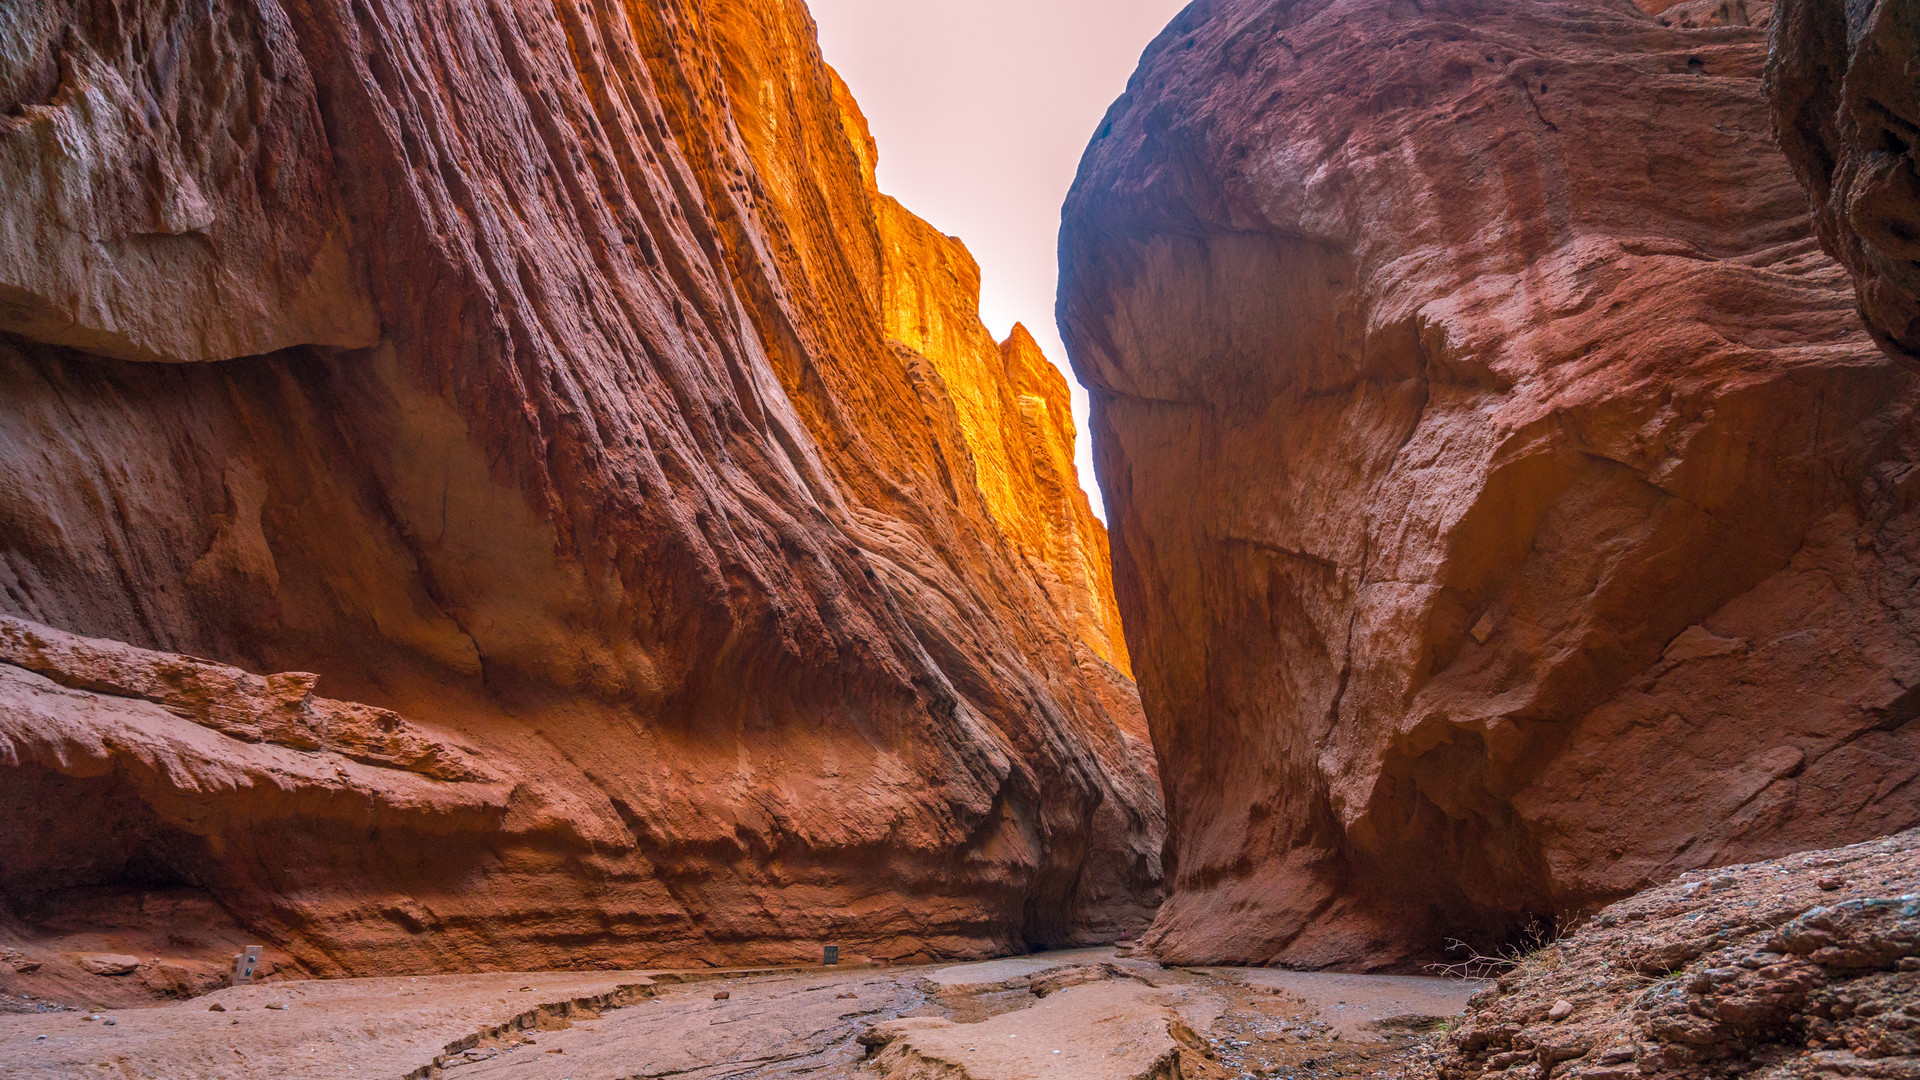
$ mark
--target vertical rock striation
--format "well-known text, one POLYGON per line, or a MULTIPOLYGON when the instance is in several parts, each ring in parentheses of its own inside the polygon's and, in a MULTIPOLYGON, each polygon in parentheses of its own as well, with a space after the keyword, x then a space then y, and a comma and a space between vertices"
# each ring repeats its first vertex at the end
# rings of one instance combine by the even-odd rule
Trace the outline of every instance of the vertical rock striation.
POLYGON ((938 396, 950 402, 989 512, 1022 560, 1036 570, 1076 636, 1104 660, 1131 675, 1113 591, 1107 536, 1079 482, 1074 461, 1075 428, 1066 378, 1047 360, 1025 327, 1017 323, 1005 342, 996 343, 979 318, 980 271, 959 238, 944 235, 878 190, 874 174, 876 149, 862 113, 836 78, 848 133, 860 156, 868 192, 878 212, 883 280, 882 309, 884 331, 911 368, 938 385, 938 396))
POLYGON ((873 189, 871 144, 855 139, 798 0, 343 2, 336 0, 54 0, 0 11, 0 606, 8 648, 0 658, 0 897, 18 927, 113 896, 201 892, 318 973, 805 958, 826 939, 857 953, 966 955, 1101 938, 1145 921, 1157 900, 1162 810, 1103 565, 1101 530, 1076 502, 1063 390, 1032 351, 984 339, 958 244, 894 245, 931 232, 873 189), (901 343, 896 298, 913 292, 948 335, 901 343))
POLYGON ((1794 179, 1774 148, 1762 88, 1765 5, 1671 6, 1655 17, 1622 1, 1201 0, 1158 38, 1092 143, 1064 213, 1061 312, 1077 371, 1093 392, 1097 455, 1114 534, 1116 588, 1167 791, 1171 894, 1150 940, 1165 959, 1391 967, 1433 955, 1448 935, 1488 948, 1533 920, 1578 913, 1689 869, 1881 835, 1920 822, 1920 614, 1913 601, 1920 529, 1914 384, 1858 327, 1843 271, 1819 251, 1794 179))

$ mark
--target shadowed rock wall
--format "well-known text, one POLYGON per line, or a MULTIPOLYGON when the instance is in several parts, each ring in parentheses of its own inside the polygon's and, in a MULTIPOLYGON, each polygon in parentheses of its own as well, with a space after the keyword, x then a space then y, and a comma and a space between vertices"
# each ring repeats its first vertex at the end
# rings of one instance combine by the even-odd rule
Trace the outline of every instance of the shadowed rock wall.
MULTIPOLYGON (((1109 937, 1154 909, 1163 821, 1135 694, 1110 620, 1097 522, 1059 513, 1071 426, 1015 423, 997 436, 1052 498, 1010 522, 965 401, 1037 398, 1012 365, 942 366, 940 342, 891 346, 890 292, 928 267, 882 241, 911 218, 872 189, 870 145, 855 146, 804 7, 786 0, 403 3, 320 0, 61 0, 0 11, 0 606, 22 647, 0 663, 0 791, 8 852, 4 899, 21 926, 111 894, 203 893, 317 973, 809 958, 829 939, 856 953, 966 955, 1109 937), (363 744, 385 729, 415 751, 370 757, 363 744), (419 771, 417 752, 464 763, 458 776, 419 771), (118 682, 89 673, 128 665, 164 674, 118 682), (197 672, 184 705, 164 673, 197 672), (347 714, 359 743, 325 735, 347 714), (256 688, 233 669, 282 673, 256 688)), ((923 282, 965 334, 983 335, 966 286, 923 282)))
POLYGON ((1920 7, 1906 0, 1843 4, 1821 0, 1784 0, 1780 3, 1766 76, 1781 147, 1810 195, 1821 242, 1854 275, 1861 314, 1880 343, 1909 362, 1920 361, 1920 173, 1915 173, 1914 144, 1920 137, 1920 86, 1912 66, 1920 50, 1920 7))
POLYGON ((1920 612, 1916 612, 1915 383, 1861 331, 1843 270, 1818 250, 1801 192, 1773 144, 1762 85, 1764 5, 1670 6, 1656 18, 1622 1, 1201 0, 1157 39, 1091 145, 1064 213, 1061 312, 1077 371, 1092 390, 1098 459, 1113 531, 1116 588, 1167 791, 1171 894, 1149 941, 1166 960, 1386 967, 1432 957, 1448 935, 1488 948, 1531 921, 1584 911, 1690 869, 1882 835, 1920 822, 1920 612))

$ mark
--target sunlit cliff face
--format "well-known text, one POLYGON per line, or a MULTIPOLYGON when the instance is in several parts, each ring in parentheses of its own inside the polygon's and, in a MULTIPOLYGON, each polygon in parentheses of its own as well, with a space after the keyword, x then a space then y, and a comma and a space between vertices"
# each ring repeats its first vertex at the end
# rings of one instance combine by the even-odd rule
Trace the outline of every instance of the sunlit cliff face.
POLYGON ((1112 614, 1100 532, 1074 494, 1059 384, 1035 377, 1030 350, 1005 356, 974 315, 978 287, 956 242, 913 239, 926 228, 874 190, 871 161, 797 1, 656 1, 594 8, 456 3, 62 1, 12 6, 0 65, 0 552, 0 612, 45 629, 59 662, 30 642, 0 664, 0 909, 64 888, 192 887, 317 973, 811 958, 824 938, 866 955, 974 955, 1117 935, 1157 904, 1161 814, 1149 748, 1112 614), (163 678, 113 681, 130 666, 216 687, 183 705, 163 678), (907 292, 946 329, 923 335, 891 312, 907 292), (424 756, 482 763, 447 777, 410 769, 424 756), (255 688, 234 669, 285 674, 255 688))
POLYGON ((1131 675, 1113 592, 1105 526, 1093 515, 1073 462, 1076 437, 1068 380, 1046 357, 1024 325, 1016 324, 1004 342, 996 342, 979 316, 980 269, 967 248, 957 237, 947 236, 874 187, 876 147, 860 109, 842 83, 837 82, 850 140, 860 157, 878 216, 882 319, 888 338, 928 361, 939 378, 970 452, 973 478, 992 516, 1022 557, 1041 568, 1047 590, 1079 636, 1105 661, 1131 675))
MULTIPOLYGON (((1001 338, 1022 322, 1049 358, 1064 366, 1065 352, 1054 323, 1059 212, 1089 136, 1124 88, 1143 50, 1185 4, 1183 0, 993 0, 901 3, 894 0, 818 0, 810 5, 819 26, 823 52, 860 98, 884 152, 879 171, 881 187, 942 231, 963 238, 980 264, 983 322, 1001 338)), ((1079 433, 1077 462, 1097 513, 1103 513, 1093 473, 1085 391, 1070 382, 1079 433)))

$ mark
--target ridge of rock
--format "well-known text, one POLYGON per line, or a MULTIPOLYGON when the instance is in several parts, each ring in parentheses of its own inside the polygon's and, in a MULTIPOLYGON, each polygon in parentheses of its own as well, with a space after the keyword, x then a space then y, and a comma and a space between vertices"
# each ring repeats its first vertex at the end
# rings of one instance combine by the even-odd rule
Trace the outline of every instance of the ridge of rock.
POLYGON ((1147 941, 1165 961, 1391 968, 1430 958, 1448 936, 1488 944, 1697 869, 1886 834, 1920 822, 1920 657, 1911 570, 1918 554, 1916 383, 1857 326, 1843 271, 1817 248, 1800 190, 1772 145, 1762 76, 1765 5, 1669 6, 1659 17, 1617 1, 1201 0, 1162 33, 1090 146, 1063 216, 1060 314, 1076 369, 1091 392, 1099 470, 1113 531, 1116 589, 1167 792, 1170 897, 1147 941))

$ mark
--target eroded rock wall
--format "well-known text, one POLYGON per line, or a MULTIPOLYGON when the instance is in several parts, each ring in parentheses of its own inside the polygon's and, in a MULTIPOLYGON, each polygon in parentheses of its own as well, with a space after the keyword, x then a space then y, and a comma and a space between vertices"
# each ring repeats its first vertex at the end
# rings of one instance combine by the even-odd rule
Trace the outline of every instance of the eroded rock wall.
MULTIPOLYGON (((1163 818, 1137 699, 1100 608, 1104 578, 1042 553, 1094 547, 1086 519, 1002 521, 962 404, 971 395, 1023 401, 1006 365, 939 372, 888 342, 887 291, 920 265, 885 252, 881 237, 905 213, 876 195, 803 6, 788 0, 437 4, 296 0, 68 0, 0 9, 0 537, 0 607, 20 634, 68 643, 39 668, 7 655, 0 787, 14 810, 65 826, 10 836, 4 901, 22 926, 113 896, 205 893, 314 973, 802 959, 830 940, 853 953, 967 955, 1110 936, 1154 909, 1163 818), (76 676, 129 649, 154 671, 283 672, 207 713, 161 692, 76 676), (465 763, 447 777, 300 734, 315 701, 331 702, 430 759, 465 763)), ((984 334, 965 288, 939 302, 984 334)), ((1043 437, 1020 452, 1061 460, 1043 437)))
POLYGON ((1049 363, 1025 326, 1016 323, 1005 342, 996 342, 979 317, 980 270, 959 238, 945 235, 878 190, 873 173, 876 149, 857 105, 840 86, 848 131, 860 154, 878 216, 881 249, 883 329, 893 344, 920 358, 907 363, 929 370, 952 406, 972 462, 975 481, 994 520, 1018 558, 1038 572, 1057 608, 1067 614, 1072 633, 1104 660, 1130 676, 1129 660, 1112 589, 1108 538, 1078 480, 1073 451, 1077 434, 1066 377, 1049 363))
POLYGON ((1781 147, 1810 195, 1822 244, 1854 274, 1860 312, 1877 339, 1895 355, 1920 363, 1920 177, 1915 168, 1914 143, 1920 136, 1920 84, 1914 77, 1914 59, 1920 52, 1920 8, 1905 0, 1844 4, 1815 0, 1781 0, 1766 77, 1781 147))
POLYGON ((1773 145, 1762 83, 1765 11, 1649 13, 1618 1, 1208 0, 1188 8, 1155 43, 1090 147, 1063 220, 1061 313, 1077 370, 1093 392, 1097 455, 1113 533, 1116 589, 1168 793, 1172 893, 1149 940, 1164 959, 1387 967, 1432 957, 1449 935, 1488 948, 1531 922, 1575 914, 1688 870, 1886 834, 1920 821, 1920 612, 1915 611, 1915 383, 1862 332, 1844 271, 1818 249, 1799 188, 1773 145))

